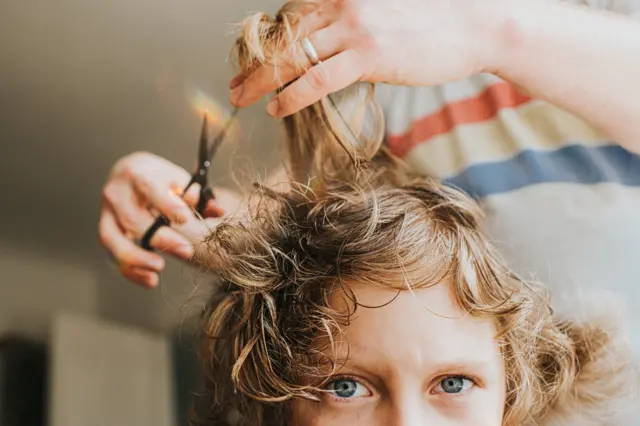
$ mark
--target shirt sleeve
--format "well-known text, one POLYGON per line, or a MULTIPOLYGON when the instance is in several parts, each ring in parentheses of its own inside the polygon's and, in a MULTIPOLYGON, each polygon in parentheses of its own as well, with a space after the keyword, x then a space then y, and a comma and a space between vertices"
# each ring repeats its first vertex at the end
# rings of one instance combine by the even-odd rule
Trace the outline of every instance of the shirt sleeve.
POLYGON ((613 12, 632 17, 632 18, 640 20, 640 0, 564 0, 573 3, 584 4, 594 9, 605 10, 613 12))

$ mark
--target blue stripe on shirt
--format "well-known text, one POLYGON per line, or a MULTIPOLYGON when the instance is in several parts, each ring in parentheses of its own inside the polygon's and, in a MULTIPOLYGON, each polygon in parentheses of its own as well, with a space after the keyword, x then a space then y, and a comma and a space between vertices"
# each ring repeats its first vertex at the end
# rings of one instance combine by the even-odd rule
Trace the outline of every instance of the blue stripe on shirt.
POLYGON ((617 145, 590 147, 575 144, 552 151, 537 151, 528 149, 507 160, 496 162, 473 164, 457 175, 447 178, 445 182, 463 190, 475 198, 479 198, 511 191, 532 185, 544 183, 573 183, 582 184, 617 183, 627 186, 640 186, 640 156, 632 153, 617 145))

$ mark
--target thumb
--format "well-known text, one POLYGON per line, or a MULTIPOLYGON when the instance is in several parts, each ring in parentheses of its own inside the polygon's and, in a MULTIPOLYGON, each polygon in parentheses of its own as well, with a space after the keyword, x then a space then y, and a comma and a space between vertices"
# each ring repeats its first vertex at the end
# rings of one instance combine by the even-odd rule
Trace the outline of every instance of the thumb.
POLYGON ((174 226, 174 229, 184 236, 193 244, 194 250, 194 259, 198 262, 206 261, 208 252, 206 240, 212 234, 215 229, 224 219, 220 218, 215 218, 199 219, 193 215, 192 218, 186 222, 182 224, 174 226))
POLYGON ((203 217, 208 218, 222 218, 225 214, 225 212, 218 204, 215 199, 210 199, 207 203, 203 211, 203 217))
POLYGON ((174 229, 184 236, 195 245, 201 244, 223 220, 222 218, 213 218, 199 219, 193 214, 189 220, 182 224, 173 226, 174 229))

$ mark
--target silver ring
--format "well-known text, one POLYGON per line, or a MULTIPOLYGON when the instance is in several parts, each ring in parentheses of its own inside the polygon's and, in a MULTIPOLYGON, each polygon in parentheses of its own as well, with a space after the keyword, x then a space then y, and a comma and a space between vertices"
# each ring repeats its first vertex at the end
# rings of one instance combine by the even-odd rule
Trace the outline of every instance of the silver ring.
POLYGON ((306 55, 312 64, 313 65, 318 65, 321 61, 319 58, 316 50, 308 37, 304 37, 301 41, 301 45, 306 55))

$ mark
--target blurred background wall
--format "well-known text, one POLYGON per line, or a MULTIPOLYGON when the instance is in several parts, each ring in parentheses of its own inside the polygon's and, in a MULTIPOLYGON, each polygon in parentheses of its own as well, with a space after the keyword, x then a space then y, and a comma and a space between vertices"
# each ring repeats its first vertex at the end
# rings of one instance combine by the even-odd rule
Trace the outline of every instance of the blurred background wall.
MULTIPOLYGON (((101 186, 115 160, 132 151, 147 150, 166 157, 189 169, 194 165, 200 120, 194 105, 196 96, 205 96, 225 108, 233 66, 226 60, 235 25, 250 12, 264 10, 274 13, 281 0, 31 0, 1 0, 0 5, 0 281, 0 335, 11 330, 44 342, 50 337, 53 314, 62 310, 156 334, 173 333, 190 309, 183 307, 198 278, 183 266, 171 262, 159 289, 148 292, 121 279, 110 267, 96 237, 101 186)), ((215 161, 214 184, 231 185, 230 170, 250 163, 258 173, 270 169, 278 162, 277 140, 280 136, 278 124, 267 117, 262 104, 241 113, 241 128, 232 144, 228 144, 215 161)))
MULTIPOLYGON (((281 0, 107 0, 3 0, 0 4, 0 142, 3 148, 0 158, 0 254, 1 258, 0 329, 19 327, 41 336, 46 327, 46 307, 62 307, 160 331, 172 325, 165 315, 167 301, 173 302, 173 291, 180 291, 183 274, 174 266, 164 278, 164 289, 152 292, 134 288, 110 270, 96 237, 100 189, 113 163, 124 154, 143 149, 162 155, 191 170, 194 163, 200 119, 194 107, 194 97, 200 92, 227 109, 228 81, 234 72, 226 57, 233 38, 234 25, 253 10, 275 11, 281 0)), ((216 161, 213 183, 230 185, 229 168, 250 162, 259 170, 272 167, 277 160, 276 141, 279 136, 277 123, 265 116, 262 105, 241 113, 242 128, 232 146, 227 145, 216 161)))

